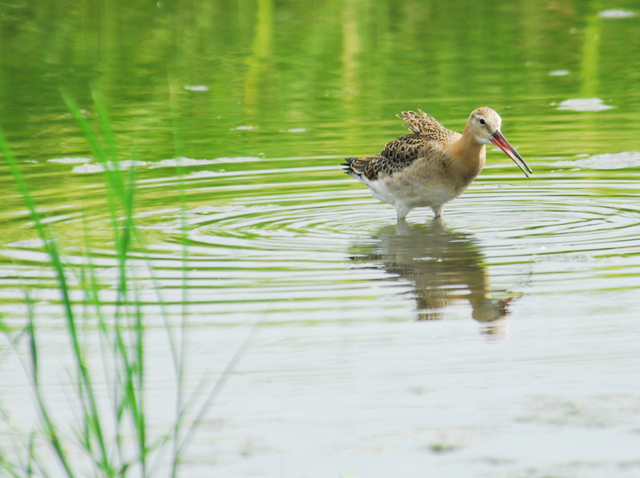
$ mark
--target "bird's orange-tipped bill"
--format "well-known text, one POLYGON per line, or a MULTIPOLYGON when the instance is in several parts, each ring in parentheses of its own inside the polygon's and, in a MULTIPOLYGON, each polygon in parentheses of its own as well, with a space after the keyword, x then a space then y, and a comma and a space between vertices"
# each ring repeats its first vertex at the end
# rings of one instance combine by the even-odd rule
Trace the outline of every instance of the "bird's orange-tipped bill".
POLYGON ((525 176, 529 177, 529 173, 533 173, 532 169, 528 166, 524 160, 514 148, 510 144, 498 129, 492 136, 491 142, 502 149, 516 164, 523 172, 525 176))

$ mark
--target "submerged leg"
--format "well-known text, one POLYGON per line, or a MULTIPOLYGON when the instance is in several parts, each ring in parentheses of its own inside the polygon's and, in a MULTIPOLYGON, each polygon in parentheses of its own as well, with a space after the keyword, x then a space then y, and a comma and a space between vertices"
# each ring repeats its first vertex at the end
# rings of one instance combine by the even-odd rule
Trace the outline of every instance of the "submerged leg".
POLYGON ((411 233, 411 226, 404 220, 406 219, 399 219, 396 226, 396 234, 399 235, 407 235, 411 233))
POLYGON ((412 209, 402 205, 397 205, 399 206, 395 206, 397 214, 397 222, 404 221, 406 217, 408 214, 412 209))
POLYGON ((432 209, 436 218, 441 218, 444 206, 445 205, 440 205, 438 206, 432 206, 432 209))

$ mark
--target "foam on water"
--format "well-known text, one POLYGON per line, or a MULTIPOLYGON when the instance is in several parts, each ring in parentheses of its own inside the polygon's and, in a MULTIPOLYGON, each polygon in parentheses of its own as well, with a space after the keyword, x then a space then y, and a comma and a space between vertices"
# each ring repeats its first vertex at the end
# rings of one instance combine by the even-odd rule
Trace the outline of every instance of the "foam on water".
POLYGON ((595 155, 585 159, 569 161, 561 161, 548 164, 553 167, 565 167, 584 168, 610 170, 616 169, 633 168, 640 167, 640 152, 623 152, 621 153, 605 154, 595 155))
POLYGON ((562 110, 585 111, 600 111, 610 109, 615 107, 613 106, 603 104, 603 100, 598 98, 590 98, 586 99, 569 99, 561 102, 560 106, 555 109, 562 110))

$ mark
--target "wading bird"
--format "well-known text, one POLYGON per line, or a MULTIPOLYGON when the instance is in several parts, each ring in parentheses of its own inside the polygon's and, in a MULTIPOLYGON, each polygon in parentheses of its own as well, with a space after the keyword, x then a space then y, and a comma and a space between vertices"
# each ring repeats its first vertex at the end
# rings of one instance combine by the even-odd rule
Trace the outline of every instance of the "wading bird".
POLYGON ((394 206, 399 221, 404 219, 411 210, 418 207, 431 207, 437 219, 441 216, 445 204, 461 195, 478 175, 484 166, 486 157, 485 145, 490 144, 498 146, 517 164, 527 177, 532 171, 519 154, 509 143, 501 132, 501 118, 492 108, 482 107, 473 111, 469 117, 463 134, 448 130, 433 117, 420 110, 420 114, 413 112, 405 112, 397 116, 407 122, 407 127, 414 133, 402 136, 388 143, 378 155, 360 158, 346 158, 346 163, 341 165, 348 174, 365 184, 376 199, 394 206))

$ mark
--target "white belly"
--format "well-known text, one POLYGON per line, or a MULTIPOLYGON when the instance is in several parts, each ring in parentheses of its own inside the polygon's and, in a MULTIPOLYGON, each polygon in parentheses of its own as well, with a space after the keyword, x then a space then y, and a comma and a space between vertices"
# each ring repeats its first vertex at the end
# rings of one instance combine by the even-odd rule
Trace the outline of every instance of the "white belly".
POLYGON ((376 181, 370 181, 363 177, 363 183, 368 186, 373 196, 380 201, 393 205, 396 209, 400 206, 412 209, 418 207, 435 207, 440 206, 454 199, 464 191, 462 190, 458 192, 452 184, 448 183, 423 181, 413 178, 404 178, 398 181, 397 176, 393 178, 387 175, 381 175, 376 181))

